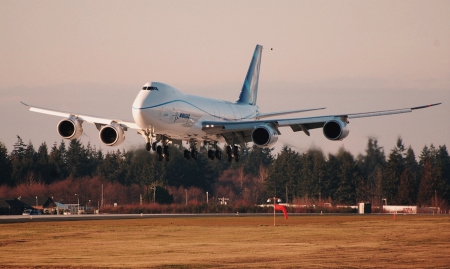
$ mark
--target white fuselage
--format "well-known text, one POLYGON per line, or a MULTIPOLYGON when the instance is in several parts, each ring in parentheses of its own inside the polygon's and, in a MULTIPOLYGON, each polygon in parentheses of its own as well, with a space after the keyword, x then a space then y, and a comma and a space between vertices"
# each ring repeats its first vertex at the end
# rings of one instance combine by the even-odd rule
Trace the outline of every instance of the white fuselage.
POLYGON ((201 121, 238 121, 254 119, 259 111, 258 106, 235 103, 186 94, 164 83, 154 82, 151 84, 146 84, 136 97, 132 107, 132 112, 134 120, 139 127, 145 130, 152 130, 159 134, 165 135, 173 139, 180 140, 188 140, 193 139, 201 141, 204 140, 222 140, 220 137, 208 135, 202 131, 201 121), (144 89, 148 88, 152 90, 144 89))

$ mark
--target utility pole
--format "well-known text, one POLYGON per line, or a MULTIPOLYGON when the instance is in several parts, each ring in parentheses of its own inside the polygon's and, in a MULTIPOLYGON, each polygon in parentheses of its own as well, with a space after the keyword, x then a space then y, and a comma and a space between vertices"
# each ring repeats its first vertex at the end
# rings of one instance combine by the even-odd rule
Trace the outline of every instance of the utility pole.
POLYGON ((436 215, 438 213, 437 204, 437 192, 435 189, 435 203, 436 215))
POLYGON ((288 202, 288 188, 286 185, 286 205, 288 202))
POLYGON ((103 187, 103 183, 102 183, 101 198, 101 208, 103 208, 104 202, 104 194, 103 187))

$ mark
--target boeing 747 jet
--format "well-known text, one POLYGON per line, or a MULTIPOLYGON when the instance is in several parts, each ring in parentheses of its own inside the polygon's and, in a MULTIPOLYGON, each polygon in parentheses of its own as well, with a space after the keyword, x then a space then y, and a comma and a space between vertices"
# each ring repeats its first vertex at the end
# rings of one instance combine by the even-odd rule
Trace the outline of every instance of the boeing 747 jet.
POLYGON ((99 138, 106 146, 119 146, 125 139, 125 132, 133 128, 146 140, 146 149, 156 151, 160 160, 169 160, 170 156, 168 148, 171 143, 181 145, 184 141, 188 147, 184 151, 184 157, 197 159, 202 142, 206 147, 208 156, 211 160, 222 159, 222 152, 217 143, 226 143, 226 152, 228 161, 239 161, 239 147, 245 148, 247 143, 251 142, 260 147, 271 147, 277 142, 281 127, 289 127, 295 132, 301 131, 309 137, 311 129, 322 128, 324 136, 330 140, 342 140, 349 135, 349 119, 397 114, 438 105, 439 103, 408 108, 350 114, 342 114, 314 117, 272 118, 278 116, 316 110, 320 110, 325 108, 314 108, 268 113, 263 113, 257 105, 258 84, 262 52, 263 46, 257 45, 254 52, 244 83, 237 101, 233 102, 202 97, 184 93, 166 84, 158 82, 146 83, 139 92, 132 106, 132 114, 134 121, 127 121, 59 111, 27 105, 30 111, 56 116, 63 117, 57 126, 57 132, 65 139, 77 139, 83 134, 83 122, 94 124, 99 131, 99 138))

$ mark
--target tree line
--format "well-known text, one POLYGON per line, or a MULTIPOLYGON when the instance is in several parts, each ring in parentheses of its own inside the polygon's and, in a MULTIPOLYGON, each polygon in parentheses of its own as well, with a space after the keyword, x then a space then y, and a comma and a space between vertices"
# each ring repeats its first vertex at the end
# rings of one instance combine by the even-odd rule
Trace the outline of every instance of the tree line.
MULTIPOLYGON (((4 144, 0 142, 0 185, 10 189, 31 184, 40 184, 57 193, 53 186, 66 182, 73 184, 78 179, 82 180, 84 185, 90 185, 89 179, 94 179, 95 184, 108 183, 126 187, 133 192, 140 190, 144 195, 144 200, 152 201, 154 192, 160 203, 182 203, 188 189, 196 195, 197 202, 204 202, 206 191, 211 199, 222 197, 230 198, 230 202, 245 202, 249 204, 263 203, 269 197, 278 197, 289 202, 314 203, 328 203, 353 205, 358 202, 369 202, 376 205, 383 203, 391 204, 447 207, 450 203, 450 158, 445 145, 436 147, 432 145, 424 147, 418 158, 410 146, 406 147, 400 137, 387 155, 375 139, 368 139, 365 153, 354 156, 342 147, 336 154, 325 154, 319 149, 311 149, 304 152, 298 152, 286 146, 276 155, 271 148, 262 149, 255 146, 241 151, 241 162, 211 161, 204 154, 200 154, 198 160, 186 160, 181 149, 174 147, 170 148, 171 162, 159 161, 157 154, 140 149, 109 151, 105 153, 89 144, 85 146, 78 140, 55 142, 50 149, 44 142, 36 150, 31 141, 25 144, 19 136, 10 154, 4 144)), ((136 201, 136 194, 130 195, 136 201)), ((112 189, 124 190, 116 187, 112 189)))

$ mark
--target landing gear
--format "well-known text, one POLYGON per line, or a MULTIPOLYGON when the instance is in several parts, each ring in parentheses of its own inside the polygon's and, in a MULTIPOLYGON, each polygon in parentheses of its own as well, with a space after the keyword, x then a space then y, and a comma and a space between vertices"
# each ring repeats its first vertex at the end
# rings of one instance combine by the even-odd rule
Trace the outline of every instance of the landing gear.
POLYGON ((215 152, 215 157, 219 160, 223 159, 222 158, 222 151, 220 149, 216 149, 215 152))
POLYGON ((150 151, 151 147, 151 146, 150 142, 147 142, 146 145, 146 150, 149 151, 150 151))
POLYGON ((208 150, 208 158, 212 160, 216 159, 215 158, 215 152, 212 150, 208 150))
POLYGON ((239 151, 239 147, 237 146, 233 146, 233 149, 231 146, 227 146, 226 148, 226 152, 228 156, 227 157, 228 162, 231 162, 234 157, 235 162, 239 162, 240 158, 239 151))
POLYGON ((191 153, 191 157, 196 160, 198 159, 198 151, 197 150, 193 148, 190 153, 191 153))
POLYGON ((198 158, 198 152, 197 150, 193 148, 194 149, 188 150, 184 150, 184 154, 183 154, 185 159, 190 159, 191 157, 195 160, 199 159, 198 158))
POLYGON ((163 146, 159 145, 157 145, 158 141, 153 142, 151 147, 158 155, 159 162, 160 161, 164 160, 162 159, 166 159, 166 161, 169 161, 170 159, 169 146, 167 145, 171 142, 166 138, 164 138, 162 142, 163 144, 163 146))
MULTIPOLYGON (((217 143, 218 142, 214 142, 214 144, 211 149, 210 147, 207 152, 208 159, 209 158, 211 160, 217 159, 220 160, 222 159, 222 151, 218 148, 217 143)), ((209 144, 206 144, 207 148, 209 147, 209 144)))
POLYGON ((184 149, 184 158, 186 159, 190 159, 191 157, 190 151, 186 149, 185 151, 184 149))

